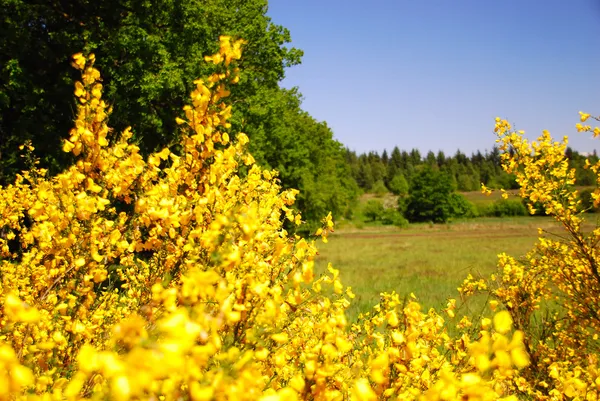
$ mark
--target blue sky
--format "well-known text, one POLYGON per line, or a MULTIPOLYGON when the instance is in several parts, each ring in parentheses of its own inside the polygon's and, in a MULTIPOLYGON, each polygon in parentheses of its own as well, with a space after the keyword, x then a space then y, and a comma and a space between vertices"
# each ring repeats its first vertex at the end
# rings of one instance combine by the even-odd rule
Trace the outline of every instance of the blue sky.
POLYGON ((270 0, 268 14, 274 22, 289 29, 293 40, 292 45, 305 51, 302 64, 288 69, 283 87, 298 86, 304 98, 303 108, 319 121, 326 121, 340 142, 357 152, 390 150, 397 145, 402 149, 439 150, 452 154, 458 149, 468 154, 477 150, 489 150, 494 144, 493 126, 496 115, 507 119, 531 138, 537 137, 542 129, 548 129, 556 139, 568 134, 572 148, 585 152, 600 148, 600 142, 574 130, 580 110, 600 116, 600 0, 488 0, 362 0, 270 0))

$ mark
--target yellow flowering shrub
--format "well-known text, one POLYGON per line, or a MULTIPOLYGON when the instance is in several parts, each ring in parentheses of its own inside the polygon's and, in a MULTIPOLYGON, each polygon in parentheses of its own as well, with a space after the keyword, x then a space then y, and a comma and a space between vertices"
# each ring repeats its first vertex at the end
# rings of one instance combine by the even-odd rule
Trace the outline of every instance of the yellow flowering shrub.
MULTIPOLYGON (((314 277, 315 242, 286 233, 283 219, 301 225, 301 217, 292 207, 297 191, 282 191, 275 171, 260 169, 246 149, 248 137, 242 133, 229 135, 231 108, 226 102, 229 86, 239 80, 238 62, 244 42, 221 36, 219 52, 204 60, 214 64, 215 73, 197 82, 182 118, 176 117, 181 130, 180 143, 144 158, 131 140, 131 129, 116 134, 108 125, 109 108, 102 98, 101 75, 94 67, 94 56, 74 55, 73 64, 83 75, 74 87, 78 105, 75 124, 62 148, 76 157, 75 165, 57 176, 47 177, 44 169, 32 168, 0 191, 0 400, 18 399, 45 400, 265 400, 479 400, 576 397, 592 399, 600 382, 595 354, 598 328, 595 234, 580 234, 581 219, 574 211, 578 202, 568 187, 573 177, 560 159, 561 147, 542 139, 534 155, 519 138, 498 125, 503 144, 520 150, 504 158, 508 169, 517 172, 524 196, 536 197, 569 226, 580 243, 542 241, 524 264, 504 255, 500 261, 501 274, 489 282, 468 280, 462 290, 465 294, 489 289, 495 297, 490 306, 498 312, 477 323, 463 317, 449 336, 448 322, 435 310, 423 311, 414 296, 404 300, 396 293, 382 293, 380 303, 354 323, 347 322, 345 312, 355 294, 341 284, 339 271, 330 265, 327 274, 314 277), (534 336, 529 321, 543 300, 560 301, 563 306, 542 335, 534 336)), ((325 240, 334 225, 329 214, 316 234, 325 240)), ((449 301, 446 314, 455 316, 456 301, 449 301)))
MULTIPOLYGON (((492 297, 493 308, 501 305, 509 312, 517 328, 526 334, 523 340, 531 364, 519 374, 527 383, 529 396, 538 399, 566 399, 597 400, 600 396, 600 365, 598 359, 600 352, 600 294, 599 251, 600 229, 596 224, 590 229, 586 222, 575 185, 575 170, 570 168, 565 153, 568 142, 567 136, 560 142, 553 141, 548 132, 544 131, 537 141, 530 142, 524 138, 522 131, 515 132, 507 121, 496 118, 496 127, 505 171, 514 174, 520 186, 520 196, 530 201, 529 209, 539 205, 560 224, 562 231, 558 233, 545 233, 541 231, 536 247, 521 260, 505 254, 499 255, 498 272, 487 279, 467 278, 460 290, 465 295, 486 290, 492 297)), ((576 128, 580 131, 589 131, 598 136, 600 128, 578 124, 576 128)), ((588 160, 587 165, 596 175, 600 184, 600 164, 590 165, 588 160)), ((597 206, 600 201, 600 189, 596 188, 592 196, 597 206)), ((591 117, 598 121, 600 117, 593 117, 586 113, 580 113, 582 123, 591 117)))

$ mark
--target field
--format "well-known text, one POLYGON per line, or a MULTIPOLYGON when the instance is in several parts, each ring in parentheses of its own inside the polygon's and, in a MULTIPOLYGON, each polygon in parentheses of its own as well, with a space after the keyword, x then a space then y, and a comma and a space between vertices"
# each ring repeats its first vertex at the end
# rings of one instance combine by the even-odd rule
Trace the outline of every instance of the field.
MULTIPOLYGON (((497 255, 503 251, 518 258, 531 250, 538 236, 538 227, 554 232, 561 230, 552 219, 542 217, 522 217, 518 218, 481 218, 443 225, 412 225, 407 229, 378 226, 367 227, 360 229, 345 227, 332 234, 328 243, 319 245, 319 255, 317 259, 317 272, 323 272, 330 261, 340 272, 343 284, 351 287, 356 295, 348 314, 351 320, 377 303, 381 292, 394 290, 402 296, 408 296, 412 291, 424 307, 445 307, 448 298, 459 298, 457 288, 468 274, 487 275, 495 271, 497 255)), ((464 306, 464 314, 475 313, 484 301, 464 306)))
MULTIPOLYGON (((484 208, 490 206, 494 202, 502 199, 502 191, 495 190, 490 194, 484 194, 480 191, 463 192, 461 193, 466 199, 472 203, 479 209, 484 208)), ((518 199, 519 190, 506 190, 510 197, 509 199, 518 199)))

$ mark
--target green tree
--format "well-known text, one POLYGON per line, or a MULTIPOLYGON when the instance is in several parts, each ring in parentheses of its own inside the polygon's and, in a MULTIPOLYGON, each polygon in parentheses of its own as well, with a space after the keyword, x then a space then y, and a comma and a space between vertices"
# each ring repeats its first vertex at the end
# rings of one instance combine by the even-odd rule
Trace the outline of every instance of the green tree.
POLYGON ((417 166, 421 164, 422 162, 422 158, 421 154, 419 150, 415 148, 414 147, 411 151, 409 156, 410 164, 412 164, 412 166, 417 166))
POLYGON ((385 196, 386 193, 388 193, 388 189, 385 185, 383 180, 379 180, 374 183, 374 184, 372 188, 372 193, 381 198, 381 197, 385 196))
POLYGON ((405 216, 411 222, 420 222, 431 221, 437 223, 443 223, 455 216, 453 203, 455 200, 453 196, 455 188, 452 183, 451 177, 446 173, 426 167, 415 173, 411 183, 408 199, 406 199, 405 216))
POLYGON ((402 162, 401 154, 399 149, 396 145, 393 150, 386 165, 387 170, 386 173, 386 178, 385 182, 389 189, 392 190, 390 186, 390 182, 396 175, 400 173, 402 162))
POLYGON ((382 202, 375 199, 371 199, 364 205, 363 212, 364 217, 369 221, 376 221, 382 218, 385 210, 382 202))
POLYGON ((359 162, 358 157, 355 151, 351 151, 350 149, 346 148, 345 149, 345 160, 349 167, 351 176, 357 184, 358 186, 358 182, 359 162))
POLYGON ((438 167, 437 160, 436 156, 434 152, 430 150, 427 154, 425 158, 425 163, 433 168, 437 168, 438 167))
POLYGON ((389 161, 389 156, 387 152, 388 151, 384 149, 382 154, 381 156, 381 160, 385 167, 387 165, 389 161))
POLYGON ((375 182, 371 168, 371 165, 367 159, 367 158, 364 154, 359 156, 358 164, 357 181, 358 186, 364 190, 367 191, 371 190, 375 182))
POLYGON ((94 52, 98 57, 97 65, 103 76, 104 92, 109 104, 115 105, 111 117, 111 125, 118 131, 131 124, 136 138, 144 153, 159 148, 174 141, 175 126, 174 117, 179 114, 196 78, 207 75, 210 66, 198 61, 217 50, 219 35, 233 35, 247 40, 242 63, 243 76, 231 96, 238 111, 233 120, 241 123, 246 111, 260 94, 259 88, 275 88, 283 77, 285 67, 300 63, 301 51, 284 46, 291 40, 288 30, 271 22, 267 14, 267 0, 159 0, 151 2, 136 1, 42 0, 34 2, 19 0, 0 0, 0 184, 11 181, 15 173, 24 167, 18 156, 18 146, 26 140, 31 140, 44 166, 56 172, 68 163, 67 155, 60 151, 60 139, 66 137, 74 119, 74 105, 71 100, 75 75, 70 65, 70 55, 81 51, 94 52))
POLYGON ((441 150, 439 150, 436 156, 436 161, 439 167, 443 166, 447 161, 447 159, 443 151, 441 150))
POLYGON ((288 90, 276 88, 263 90, 264 94, 255 100, 252 107, 248 109, 246 126, 253 134, 250 148, 255 158, 261 165, 278 170, 284 188, 300 189, 296 206, 302 211, 303 218, 310 223, 304 227, 305 231, 314 228, 327 213, 331 212, 337 218, 344 216, 356 197, 358 189, 346 158, 351 157, 339 142, 333 139, 333 133, 326 123, 318 122, 300 108, 301 98, 296 89, 288 90))
POLYGON ((406 179, 402 173, 397 173, 391 180, 389 184, 389 188, 392 193, 396 195, 403 196, 408 194, 409 189, 409 185, 406 179))
POLYGON ((592 196, 594 189, 590 188, 585 188, 580 191, 578 196, 580 201, 581 202, 579 206, 582 211, 588 212, 592 212, 596 213, 598 212, 598 208, 594 206, 594 200, 592 196))
POLYGON ((383 163, 380 158, 377 154, 370 154, 368 158, 371 166, 371 170, 374 182, 383 181, 385 180, 387 172, 386 166, 383 163))

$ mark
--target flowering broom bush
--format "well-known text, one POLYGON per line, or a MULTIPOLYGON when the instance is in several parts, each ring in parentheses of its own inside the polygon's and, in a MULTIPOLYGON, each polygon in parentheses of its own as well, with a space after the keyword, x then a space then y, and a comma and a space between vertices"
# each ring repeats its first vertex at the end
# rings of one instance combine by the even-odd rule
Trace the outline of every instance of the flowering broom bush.
MULTIPOLYGON (((178 118, 181 142, 143 159, 129 129, 117 135, 108 127, 109 108, 102 99, 101 76, 94 66, 94 56, 74 55, 74 66, 83 72, 75 87, 78 106, 76 122, 63 149, 76 155, 76 164, 57 176, 47 177, 44 170, 34 167, 0 192, 0 400, 18 399, 45 400, 256 400, 497 399, 577 397, 595 399, 599 382, 596 357, 598 300, 591 261, 595 259, 594 237, 578 237, 584 242, 562 244, 541 241, 527 268, 505 255, 501 259, 502 274, 489 282, 468 280, 461 290, 466 294, 489 288, 495 298, 490 305, 498 312, 474 324, 463 318, 450 335, 444 317, 433 310, 423 312, 413 296, 403 301, 397 293, 382 294, 380 303, 351 325, 344 314, 354 294, 340 282, 339 271, 329 266, 328 273, 317 278, 314 274, 315 242, 287 234, 282 225, 284 218, 301 225, 301 216, 292 208, 296 191, 281 191, 276 172, 259 168, 246 150, 247 135, 228 133, 231 106, 227 104, 228 86, 239 81, 238 62, 244 42, 221 36, 219 52, 205 60, 214 64, 215 74, 197 82, 183 118, 178 118), (563 303, 548 336, 535 337, 528 321, 536 305, 556 294, 563 303)), ((545 171, 544 156, 528 159, 528 149, 504 159, 509 169, 519 172, 524 195, 537 197, 564 222, 577 222, 568 186, 547 188, 531 171, 545 171)), ((501 122, 499 131, 507 147, 521 144, 519 136, 506 135, 501 122)), ((325 240, 333 225, 330 214, 316 234, 325 240)), ((455 301, 451 300, 445 314, 454 317, 455 301)), ((570 178, 551 171, 549 181, 570 178)), ((558 148, 550 153, 558 160, 558 148)))
MULTIPOLYGON (((534 204, 539 204, 560 223, 563 231, 559 233, 541 233, 537 246, 520 261, 506 254, 499 255, 499 272, 484 282, 468 278, 461 289, 464 294, 471 294, 484 288, 493 299, 493 305, 502 304, 510 314, 517 328, 525 333, 524 344, 532 363, 520 375, 528 384, 528 393, 540 399, 568 399, 595 400, 599 398, 600 386, 600 366, 598 358, 600 354, 600 256, 599 252, 600 228, 586 224, 579 194, 575 187, 575 170, 570 168, 565 153, 568 142, 567 136, 560 142, 554 142, 547 131, 532 143, 523 138, 523 132, 514 132, 507 120, 495 119, 505 172, 516 174, 521 197, 529 200, 530 213, 535 214, 534 204)), ((600 136, 600 128, 577 123, 576 130, 593 132, 594 137, 600 136)), ((586 167, 592 170, 600 183, 600 162, 592 166, 588 161, 586 167)), ((592 194, 595 207, 600 203, 600 190, 596 189, 592 194)), ((585 122, 592 116, 581 112, 581 122, 585 122)), ((598 121, 600 117, 592 117, 598 121)))

